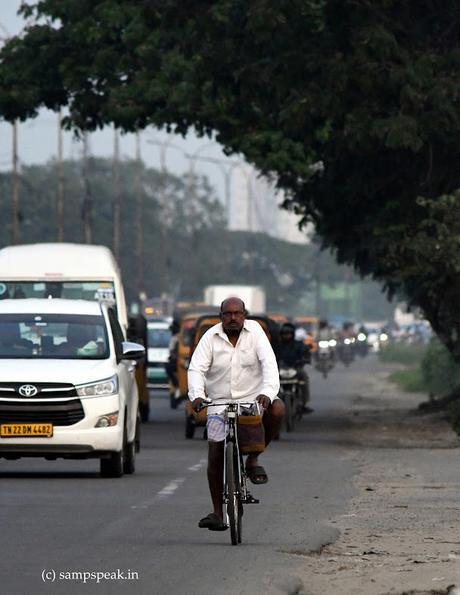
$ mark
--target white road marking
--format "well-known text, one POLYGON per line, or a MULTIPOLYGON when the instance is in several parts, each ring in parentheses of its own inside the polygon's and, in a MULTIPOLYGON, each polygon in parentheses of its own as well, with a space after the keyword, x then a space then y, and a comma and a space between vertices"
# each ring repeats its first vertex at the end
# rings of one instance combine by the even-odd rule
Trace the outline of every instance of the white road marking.
MULTIPOLYGON (((131 506, 131 509, 146 509, 153 505, 157 502, 165 499, 169 497, 174 494, 179 487, 186 481, 187 477, 181 477, 173 480, 160 490, 154 497, 150 499, 145 501, 138 505, 131 506)), ((207 462, 207 459, 203 458, 196 464, 186 469, 191 472, 195 472, 201 470, 207 462)))
POLYGON ((172 495, 177 489, 186 479, 185 477, 183 478, 179 478, 172 481, 161 490, 157 495, 160 498, 164 498, 172 495))
POLYGON ((188 468, 188 470, 193 472, 201 470, 206 463, 207 463, 207 459, 201 459, 199 463, 188 468))

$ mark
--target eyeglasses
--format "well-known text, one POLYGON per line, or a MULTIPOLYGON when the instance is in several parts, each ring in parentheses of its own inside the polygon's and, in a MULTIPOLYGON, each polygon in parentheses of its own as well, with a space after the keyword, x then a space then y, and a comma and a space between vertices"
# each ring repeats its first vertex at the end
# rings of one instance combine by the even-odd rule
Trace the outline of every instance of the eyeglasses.
POLYGON ((241 317, 245 315, 245 312, 241 311, 225 311, 220 314, 224 317, 229 318, 233 316, 237 317, 241 317))

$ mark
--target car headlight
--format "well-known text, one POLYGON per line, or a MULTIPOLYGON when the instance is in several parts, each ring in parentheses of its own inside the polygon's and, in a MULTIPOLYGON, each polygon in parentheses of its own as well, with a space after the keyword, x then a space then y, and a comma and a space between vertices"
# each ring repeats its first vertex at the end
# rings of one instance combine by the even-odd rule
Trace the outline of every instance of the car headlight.
POLYGON ((90 397, 109 396, 118 393, 118 378, 116 374, 110 378, 99 381, 82 385, 76 387, 77 395, 81 397, 90 397))
POLYGON ((329 341, 325 340, 320 340, 318 344, 320 348, 328 348, 329 346, 329 341))
POLYGON ((118 411, 101 416, 95 425, 95 427, 100 428, 111 427, 117 425, 118 419, 118 411))
POLYGON ((331 347, 335 347, 337 345, 337 341, 334 339, 332 339, 328 341, 328 345, 331 347))

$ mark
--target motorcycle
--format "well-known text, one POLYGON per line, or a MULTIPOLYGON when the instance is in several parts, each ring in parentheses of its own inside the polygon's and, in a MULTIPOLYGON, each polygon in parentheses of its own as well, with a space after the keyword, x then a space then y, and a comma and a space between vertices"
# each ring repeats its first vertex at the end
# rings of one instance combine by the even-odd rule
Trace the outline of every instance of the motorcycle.
POLYGON ((340 361, 347 367, 353 362, 355 356, 354 349, 354 344, 356 343, 356 339, 353 337, 345 337, 341 342, 339 346, 338 353, 340 361))
POLYGON ((335 362, 335 349, 337 345, 337 341, 334 338, 329 340, 319 340, 317 350, 315 355, 316 359, 315 368, 322 373, 323 377, 327 378, 329 372, 333 369, 335 362))
POLYGON ((296 420, 300 420, 302 416, 302 405, 299 393, 303 382, 298 377, 298 371, 296 367, 288 366, 281 361, 279 365, 280 383, 280 391, 279 395, 285 405, 285 423, 286 431, 289 432, 294 431, 296 420))
POLYGON ((361 357, 366 357, 369 351, 368 337, 366 333, 362 332, 359 332, 356 338, 357 340, 355 344, 356 346, 356 353, 361 357))

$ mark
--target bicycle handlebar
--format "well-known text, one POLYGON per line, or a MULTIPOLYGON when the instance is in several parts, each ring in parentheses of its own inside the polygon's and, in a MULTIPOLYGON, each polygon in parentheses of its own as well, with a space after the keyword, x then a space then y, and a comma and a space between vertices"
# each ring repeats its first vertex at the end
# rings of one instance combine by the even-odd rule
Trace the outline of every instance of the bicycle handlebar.
MULTIPOLYGON (((253 406, 258 401, 245 402, 241 401, 229 400, 227 401, 222 401, 214 404, 216 406, 220 406, 227 407, 230 405, 253 406)), ((212 399, 202 398, 202 402, 198 411, 200 411, 205 408, 213 404, 214 402, 212 399)), ((260 404, 259 405, 261 408, 260 404)))

